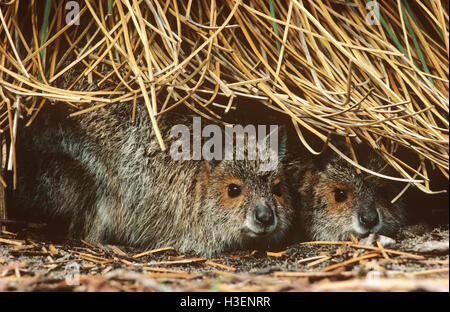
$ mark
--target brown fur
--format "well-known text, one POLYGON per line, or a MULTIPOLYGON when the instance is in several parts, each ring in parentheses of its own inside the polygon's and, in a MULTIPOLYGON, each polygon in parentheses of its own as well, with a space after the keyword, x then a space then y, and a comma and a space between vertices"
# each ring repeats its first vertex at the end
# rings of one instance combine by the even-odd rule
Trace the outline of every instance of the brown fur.
MULTIPOLYGON (((249 160, 208 162, 204 160, 172 160, 168 151, 161 152, 144 105, 138 105, 134 122, 130 122, 130 106, 126 104, 114 104, 84 116, 68 119, 56 109, 41 113, 31 129, 21 130, 17 140, 18 170, 19 184, 14 196, 13 214, 18 218, 46 221, 60 232, 73 237, 80 237, 96 242, 138 246, 144 248, 172 246, 182 252, 193 252, 203 256, 213 256, 225 251, 261 248, 276 248, 283 243, 294 214, 288 193, 283 191, 282 197, 273 195, 274 180, 281 184, 282 189, 286 190, 282 161, 275 170, 270 172, 258 171, 260 160, 249 160), (273 213, 273 223, 269 225, 260 224, 255 219, 255 211, 262 208, 273 213), (227 189, 231 183, 242 187, 242 194, 233 198, 228 197, 227 189)), ((170 129, 174 124, 183 124, 192 127, 192 116, 182 116, 168 113, 159 118, 159 126, 168 148, 175 138, 169 137, 170 129)))
MULTIPOLYGON (((400 189, 398 183, 374 176, 364 172, 358 174, 353 166, 332 151, 318 157, 310 156, 306 150, 303 155, 293 159, 287 169, 287 175, 291 180, 291 184, 293 191, 293 201, 299 216, 297 222, 299 229, 296 233, 296 238, 303 240, 348 240, 351 233, 357 237, 364 236, 371 232, 387 235, 393 235, 406 221, 406 213, 404 205, 401 199, 392 204, 391 200, 397 195, 400 189)), ((360 159, 360 164, 374 171, 379 172, 385 167, 383 161, 372 151, 360 159)), ((385 170, 381 173, 389 175, 394 173, 385 170)))

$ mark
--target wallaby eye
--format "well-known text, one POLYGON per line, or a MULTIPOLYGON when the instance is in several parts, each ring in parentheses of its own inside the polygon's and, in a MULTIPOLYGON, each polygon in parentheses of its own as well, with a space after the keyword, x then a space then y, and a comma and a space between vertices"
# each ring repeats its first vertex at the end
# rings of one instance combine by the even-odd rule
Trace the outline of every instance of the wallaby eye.
POLYGON ((272 191, 272 192, 275 196, 280 197, 282 196, 281 183, 277 183, 273 186, 272 191))
POLYGON ((228 195, 230 198, 234 198, 240 196, 242 192, 242 191, 241 187, 235 184, 232 184, 228 185, 228 195))
POLYGON ((335 189, 334 190, 334 197, 336 202, 340 203, 346 201, 348 197, 348 193, 347 190, 337 188, 335 189))

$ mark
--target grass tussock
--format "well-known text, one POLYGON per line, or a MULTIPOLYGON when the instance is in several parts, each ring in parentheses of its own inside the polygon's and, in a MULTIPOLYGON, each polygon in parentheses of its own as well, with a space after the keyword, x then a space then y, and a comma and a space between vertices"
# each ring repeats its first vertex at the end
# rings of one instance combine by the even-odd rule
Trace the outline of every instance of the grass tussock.
MULTIPOLYGON (((18 115, 22 114, 29 125, 34 120, 42 107, 52 101, 63 101, 79 110, 74 114, 83 114, 113 102, 145 103, 161 147, 166 148, 157 124, 157 116, 183 104, 206 118, 219 119, 236 105, 236 98, 241 97, 260 102, 290 117, 303 144, 315 154, 304 134, 307 129, 337 152, 342 153, 328 140, 331 134, 346 136, 349 149, 362 140, 366 142, 400 173, 403 179, 415 184, 425 192, 430 192, 429 170, 436 167, 448 180, 449 154, 449 121, 448 81, 449 29, 448 1, 410 1, 368 2, 360 0, 344 1, 201 0, 197 1, 157 0, 74 1, 79 7, 66 6, 68 1, 14 1, 0 1, 0 130, 14 142, 18 115), (393 155, 399 145, 409 150, 419 159, 415 167, 393 155), (83 79, 96 82, 93 90, 77 89, 77 83, 83 79), (70 74, 69 83, 60 83, 70 74)), ((361 170, 366 170, 354 158, 348 160, 361 170)))

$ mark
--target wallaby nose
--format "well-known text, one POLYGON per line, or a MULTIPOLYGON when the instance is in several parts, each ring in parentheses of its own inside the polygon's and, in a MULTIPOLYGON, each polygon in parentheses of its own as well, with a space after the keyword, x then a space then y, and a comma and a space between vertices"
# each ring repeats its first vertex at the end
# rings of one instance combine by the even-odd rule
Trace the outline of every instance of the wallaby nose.
POLYGON ((369 229, 375 227, 379 222, 379 218, 378 214, 376 210, 367 210, 359 213, 359 222, 364 226, 369 229))
POLYGON ((255 208, 253 213, 253 217, 256 222, 263 226, 269 226, 273 224, 274 222, 274 215, 272 210, 268 205, 260 203, 258 203, 255 208))

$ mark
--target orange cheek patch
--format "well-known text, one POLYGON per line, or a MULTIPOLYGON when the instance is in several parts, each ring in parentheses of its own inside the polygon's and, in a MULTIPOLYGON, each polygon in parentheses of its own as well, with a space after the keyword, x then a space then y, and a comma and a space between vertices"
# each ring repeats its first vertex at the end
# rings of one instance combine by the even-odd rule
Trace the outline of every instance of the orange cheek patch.
MULTIPOLYGON (((275 198, 279 205, 283 206, 283 208, 286 204, 286 200, 284 196, 284 195, 280 196, 275 196, 275 198)), ((285 190, 286 189, 282 188, 282 194, 285 194, 285 190)))
POLYGON ((216 189, 220 195, 220 204, 222 208, 228 209, 232 209, 239 206, 243 202, 247 195, 248 191, 248 187, 242 185, 242 181, 238 178, 231 176, 226 176, 222 178, 222 180, 217 182, 215 186, 216 189), (234 197, 230 197, 228 194, 228 186, 233 184, 241 187, 241 195, 234 197))
MULTIPOLYGON (((274 196, 279 205, 283 206, 284 207, 286 203, 286 199, 285 196, 287 193, 287 191, 283 184, 280 184, 281 194, 281 196, 276 196, 274 193, 274 196)), ((280 179, 278 178, 276 178, 273 183, 273 185, 276 185, 280 183, 280 179)))
POLYGON ((327 183, 325 188, 319 187, 318 189, 325 189, 325 195, 327 202, 327 210, 331 212, 340 212, 351 208, 353 204, 353 199, 354 197, 353 192, 348 189, 345 185, 337 183, 333 183, 331 184, 327 183), (347 193, 347 199, 341 202, 337 202, 335 198, 335 190, 338 189, 345 190, 347 193))

